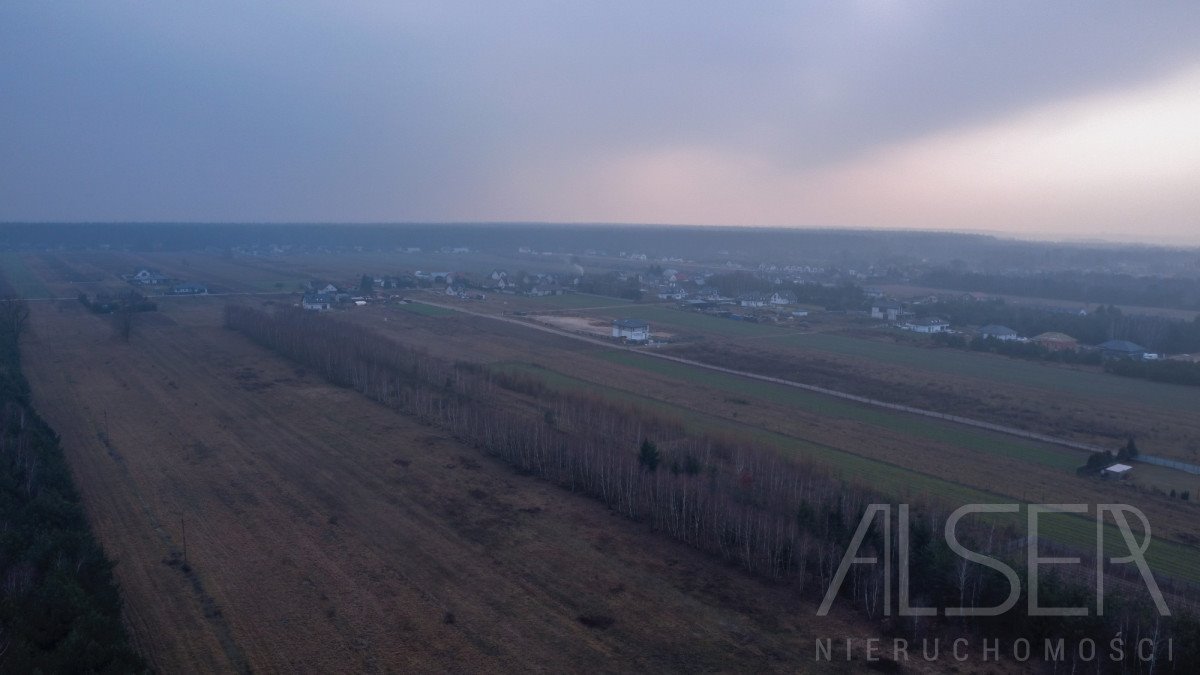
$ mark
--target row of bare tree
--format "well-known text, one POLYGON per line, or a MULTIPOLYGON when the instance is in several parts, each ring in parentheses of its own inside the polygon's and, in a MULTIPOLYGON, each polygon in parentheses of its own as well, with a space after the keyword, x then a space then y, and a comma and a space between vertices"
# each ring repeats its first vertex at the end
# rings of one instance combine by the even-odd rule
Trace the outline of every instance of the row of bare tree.
MULTIPOLYGON (((733 438, 697 432, 666 415, 587 393, 549 388, 533 374, 445 360, 350 323, 291 308, 268 313, 238 304, 226 309, 226 324, 261 344, 318 371, 333 383, 355 389, 372 399, 437 426, 527 472, 598 499, 612 509, 697 548, 736 562, 750 573, 790 585, 818 599, 830 584, 869 505, 890 500, 866 486, 841 480, 824 469, 733 438), (639 460, 639 447, 649 441, 655 449, 655 461, 639 460)), ((932 500, 917 497, 909 527, 913 606, 996 606, 1008 595, 1007 579, 990 569, 954 556, 941 535, 949 507, 932 500)), ((883 565, 854 565, 842 586, 843 596, 869 617, 882 617, 886 603, 896 608, 897 585, 883 565)), ((1001 558, 1019 553, 1020 533, 985 522, 964 523, 958 527, 958 539, 972 550, 1001 558)), ((1151 619, 1146 603, 1109 598, 1107 619, 1137 626, 1151 619)), ((859 556, 878 555, 887 548, 898 561, 898 536, 885 540, 878 524, 870 530, 859 556)), ((902 624, 891 620, 890 629, 913 635, 946 629, 937 618, 902 624)), ((956 624, 956 629, 1013 629, 1011 617, 956 624)), ((1062 575, 1040 579, 1066 595, 1075 595, 1080 584, 1062 575)), ((1056 630, 1049 621, 1040 630, 1056 630)))

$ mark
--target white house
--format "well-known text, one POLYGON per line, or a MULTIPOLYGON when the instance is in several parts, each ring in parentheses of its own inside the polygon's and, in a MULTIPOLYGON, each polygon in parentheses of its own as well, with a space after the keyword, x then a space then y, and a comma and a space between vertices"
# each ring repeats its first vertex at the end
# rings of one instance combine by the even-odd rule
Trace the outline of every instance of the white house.
POLYGON ((920 333, 929 334, 946 332, 949 328, 949 323, 943 319, 932 317, 931 318, 911 319, 900 325, 902 329, 920 333))
POLYGON ((1128 476, 1133 467, 1127 464, 1117 463, 1102 469, 1101 474, 1104 477, 1108 477, 1124 479, 1128 476))
POLYGON ((151 285, 167 283, 171 278, 162 274, 155 269, 140 269, 136 274, 133 275, 132 280, 143 285, 151 285))
POLYGON ((612 330, 612 337, 616 339, 625 339, 634 342, 644 342, 650 340, 650 328, 648 322, 636 319, 619 319, 613 321, 612 330))
POLYGON ((984 338, 992 338, 1003 341, 1014 341, 1019 339, 1018 333, 1014 330, 1005 326, 999 325, 992 324, 981 327, 979 331, 980 336, 984 338))
POLYGON ((743 307, 764 307, 769 300, 767 296, 760 294, 747 294, 739 297, 739 305, 743 307))
POLYGON ((781 305, 795 304, 798 300, 794 292, 788 291, 779 292, 777 291, 772 294, 769 300, 770 304, 781 305))
POLYGON ((312 294, 305 294, 302 301, 302 307, 306 310, 320 311, 329 310, 333 303, 332 299, 329 295, 322 293, 314 293, 312 294))
POLYGON ((540 297, 554 295, 563 295, 563 288, 555 284, 545 283, 539 283, 529 290, 526 294, 532 297, 540 297))

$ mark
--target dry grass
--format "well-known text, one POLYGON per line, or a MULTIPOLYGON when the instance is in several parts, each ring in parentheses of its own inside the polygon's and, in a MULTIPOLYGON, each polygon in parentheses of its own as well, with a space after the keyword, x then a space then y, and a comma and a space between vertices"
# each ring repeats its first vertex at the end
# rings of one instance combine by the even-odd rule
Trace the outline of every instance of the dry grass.
POLYGON ((280 671, 679 670, 804 669, 815 633, 864 633, 841 619, 812 625, 810 607, 555 487, 510 472, 477 451, 342 389, 329 386, 218 326, 219 302, 212 300, 167 304, 162 319, 140 326, 130 346, 113 341, 104 322, 69 304, 37 306, 25 359, 39 408, 61 436, 97 534, 115 560, 135 641, 157 669, 166 672, 251 670, 280 671))

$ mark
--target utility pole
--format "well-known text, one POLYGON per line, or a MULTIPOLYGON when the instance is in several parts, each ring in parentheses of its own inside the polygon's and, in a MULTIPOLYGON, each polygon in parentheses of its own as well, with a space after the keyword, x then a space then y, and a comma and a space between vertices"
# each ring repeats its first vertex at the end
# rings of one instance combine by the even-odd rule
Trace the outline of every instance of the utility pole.
POLYGON ((183 557, 183 561, 186 566, 187 563, 187 555, 186 532, 186 520, 181 517, 182 539, 183 557))

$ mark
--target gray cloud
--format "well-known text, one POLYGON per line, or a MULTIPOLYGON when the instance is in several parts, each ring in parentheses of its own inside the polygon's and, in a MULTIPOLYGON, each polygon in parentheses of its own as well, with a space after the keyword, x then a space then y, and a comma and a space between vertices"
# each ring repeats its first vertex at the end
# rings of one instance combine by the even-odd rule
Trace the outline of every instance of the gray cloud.
POLYGON ((532 165, 572 171, 620 150, 695 145, 768 157, 786 170, 812 168, 862 155, 886 144, 977 124, 1048 102, 1128 87, 1200 62, 1200 3, 756 3, 752 7, 694 2, 451 3, 297 3, 3 3, 0 16, 0 219, 371 220, 486 218, 505 207, 506 174, 532 165))

